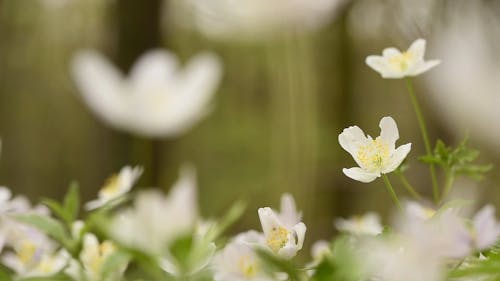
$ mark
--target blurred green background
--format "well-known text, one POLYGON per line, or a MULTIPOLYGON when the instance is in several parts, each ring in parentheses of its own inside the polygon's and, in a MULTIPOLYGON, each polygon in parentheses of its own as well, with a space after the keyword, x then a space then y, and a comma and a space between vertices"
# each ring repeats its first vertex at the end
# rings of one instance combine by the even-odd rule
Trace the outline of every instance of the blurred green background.
MULTIPOLYGON (((191 162, 197 167, 202 214, 206 217, 221 215, 237 198, 249 203, 248 211, 233 231, 259 227, 256 209, 263 206, 278 207, 280 193, 289 192, 295 195, 308 227, 307 241, 329 237, 334 231, 332 222, 334 218, 373 210, 387 215, 392 205, 381 181, 363 185, 342 175, 341 168, 354 166, 354 162, 338 144, 337 137, 344 127, 357 124, 373 137, 378 135, 380 118, 387 115, 394 117, 400 129, 400 144, 412 142, 413 148, 409 158, 409 180, 423 193, 430 194, 428 171, 416 159, 425 151, 403 81, 382 79, 363 62, 367 55, 380 53, 384 47, 395 46, 405 50, 414 39, 421 37, 430 40, 448 24, 452 15, 460 15, 465 1, 383 0, 347 1, 326 26, 313 33, 291 32, 277 34, 258 42, 212 40, 170 19, 172 14, 167 1, 104 0, 0 0, 0 135, 3 147, 0 165, 0 183, 35 200, 40 197, 62 197, 71 179, 80 182, 85 200, 93 198, 108 176, 128 164, 146 165, 147 170, 139 185, 170 188, 182 163, 191 162), (75 52, 83 48, 95 48, 105 53, 126 72, 137 57, 146 50, 158 47, 170 48, 184 60, 202 50, 213 50, 223 59, 224 77, 215 99, 215 109, 211 115, 180 138, 153 141, 140 138, 107 127, 94 117, 79 97, 69 72, 70 61, 75 52)), ((500 149, 477 139, 472 128, 462 128, 457 132, 443 121, 443 111, 429 97, 442 94, 432 90, 424 78, 418 77, 416 82, 433 140, 440 138, 451 144, 457 143, 462 135, 469 132, 471 144, 483 151, 481 162, 498 162, 500 149)), ((479 185, 466 181, 460 184, 468 194, 499 204, 498 173, 493 172, 479 185)), ((471 1, 491 11, 500 11, 497 1, 478 1, 471 1)), ((401 197, 407 196, 396 176, 391 176, 401 197)), ((482 108, 469 108, 464 104, 464 113, 480 115, 482 108)), ((491 130, 499 131, 500 120, 491 120, 491 130)), ((492 37, 500 38, 495 29, 492 37)), ((450 103, 460 102, 450 97, 450 103)), ((434 58, 432 51, 426 57, 434 58)))

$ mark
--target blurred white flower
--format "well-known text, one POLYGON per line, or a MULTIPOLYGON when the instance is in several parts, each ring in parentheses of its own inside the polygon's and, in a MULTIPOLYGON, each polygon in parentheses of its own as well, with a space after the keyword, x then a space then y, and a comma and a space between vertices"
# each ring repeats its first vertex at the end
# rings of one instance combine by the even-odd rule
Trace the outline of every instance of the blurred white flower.
POLYGON ((221 62, 214 54, 206 53, 200 54, 192 58, 182 71, 178 69, 178 61, 174 54, 163 50, 151 50, 140 57, 131 70, 129 77, 124 77, 104 56, 94 51, 87 50, 79 52, 72 63, 72 70, 74 78, 84 100, 93 112, 102 120, 115 128, 148 137, 172 137, 183 133, 194 125, 210 111, 210 103, 221 78, 221 62))
POLYGON ((85 209, 92 210, 100 207, 105 205, 109 202, 125 194, 130 190, 141 175, 144 170, 140 167, 136 166, 136 167, 125 166, 120 170, 119 174, 112 175, 110 178, 108 178, 104 186, 100 190, 98 194, 98 198, 89 202, 85 204, 85 209))
POLYGON ((410 201, 405 203, 405 211, 408 216, 423 220, 427 220, 432 218, 436 213, 436 210, 432 208, 423 205, 417 202, 413 201, 410 201))
POLYGON ((383 117, 380 122, 381 134, 375 140, 370 136, 365 136, 364 132, 357 126, 352 126, 343 130, 339 137, 339 142, 342 148, 351 154, 354 159, 359 166, 347 169, 343 169, 344 174, 349 177, 358 181, 367 183, 372 181, 384 174, 394 171, 401 163, 405 158, 411 149, 411 143, 399 146, 396 150, 395 143, 399 138, 399 134, 397 126, 393 118, 389 117, 383 117))
MULTIPOLYGON (((105 241, 100 243, 95 235, 90 233, 86 233, 83 237, 83 242, 82 249, 80 253, 80 260, 84 270, 83 271, 86 278, 77 278, 77 280, 99 281, 103 279, 102 272, 102 267, 107 258, 109 258, 116 250, 115 245, 110 241, 105 241)), ((125 269, 125 264, 121 271, 116 271, 113 278, 117 278, 125 269)))
POLYGON ((383 229, 381 224, 379 215, 373 212, 369 212, 362 216, 354 216, 347 219, 340 218, 336 219, 334 223, 336 228, 341 232, 345 232, 356 235, 377 235, 382 233, 383 229))
POLYGON ((473 218, 470 232, 471 232, 470 236, 471 242, 473 249, 478 250, 483 250, 487 249, 491 247, 498 241, 500 234, 500 225, 496 219, 495 214, 495 208, 491 205, 487 205, 477 212, 473 218))
POLYGON ((259 218, 261 223, 267 246, 273 253, 285 259, 289 259, 295 256, 298 251, 302 249, 306 231, 306 227, 304 223, 301 222, 301 215, 297 212, 294 200, 292 196, 288 194, 284 194, 281 199, 281 212, 278 213, 268 207, 258 209, 259 218))
POLYGON ((262 0, 241 0, 237 1, 227 0, 183 0, 176 3, 178 9, 174 9, 173 15, 184 21, 191 16, 194 26, 207 36, 214 38, 259 39, 266 37, 278 31, 291 30, 309 30, 317 28, 326 23, 338 13, 340 9, 348 0, 276 0, 272 1, 262 0))
POLYGON ((217 253, 213 261, 214 279, 216 281, 271 281, 276 279, 267 275, 257 255, 251 246, 236 239, 235 239, 224 247, 224 249, 217 253))
POLYGON ((311 255, 314 261, 315 260, 320 260, 325 256, 332 254, 331 245, 332 244, 328 241, 324 240, 318 240, 312 245, 311 250, 311 255))
POLYGON ((388 238, 379 236, 380 237, 368 239, 362 242, 359 249, 361 262, 366 272, 372 277, 370 280, 399 281, 403 280, 408 281, 438 281, 443 280, 444 274, 444 269, 439 257, 435 255, 432 251, 428 251, 413 244, 409 241, 400 240, 395 237, 388 238))
POLYGON ((2 263, 13 270, 19 278, 30 277, 39 277, 50 276, 59 272, 68 264, 68 257, 63 251, 55 252, 55 244, 42 233, 30 227, 23 227, 21 226, 16 229, 16 239, 11 242, 10 246, 12 247, 13 251, 7 252, 1 257, 2 263))
POLYGON ((366 58, 366 64, 376 71, 380 73, 383 78, 400 78, 419 75, 429 70, 439 64, 439 60, 424 61, 424 57, 426 45, 426 41, 423 39, 418 39, 412 43, 408 50, 404 52, 402 52, 395 48, 387 48, 383 50, 383 55, 379 56, 371 55, 366 58))
POLYGON ((196 193, 196 179, 194 170, 190 167, 185 166, 181 169, 179 178, 166 197, 162 192, 155 190, 141 191, 137 196, 132 207, 116 215, 113 219, 109 229, 111 236, 124 245, 155 255, 164 256, 168 251, 168 246, 176 239, 184 235, 190 234, 194 231, 198 217, 198 213, 196 193))

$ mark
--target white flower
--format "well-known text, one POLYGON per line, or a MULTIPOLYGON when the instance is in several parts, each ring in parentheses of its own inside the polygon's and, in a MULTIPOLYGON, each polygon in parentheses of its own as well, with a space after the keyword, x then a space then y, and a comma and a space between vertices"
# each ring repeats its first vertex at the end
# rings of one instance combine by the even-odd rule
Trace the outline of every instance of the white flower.
POLYGON ((276 279, 267 275, 257 255, 251 246, 236 239, 235 239, 224 247, 224 249, 217 253, 213 261, 214 279, 216 281, 271 281, 276 279))
POLYGON ((37 277, 50 276, 57 273, 63 269, 68 262, 68 257, 63 251, 55 252, 55 244, 43 234, 36 230, 30 227, 18 227, 17 230, 16 240, 11 242, 11 245, 14 251, 5 253, 2 257, 2 263, 13 270, 18 277, 37 277), (20 231, 22 229, 25 231, 20 231))
POLYGON ((111 224, 109 229, 111 236, 121 243, 128 246, 151 254, 164 255, 167 251, 169 244, 184 235, 190 234, 195 228, 198 216, 197 200, 196 195, 196 180, 194 172, 191 167, 182 167, 179 178, 172 188, 168 196, 157 190, 142 191, 137 196, 132 207, 116 215, 111 224))
POLYGON ((351 154, 354 159, 359 166, 348 169, 343 169, 344 174, 349 177, 356 180, 367 183, 372 181, 384 174, 394 171, 401 163, 405 158, 411 149, 411 143, 400 146, 396 149, 395 144, 399 138, 399 134, 397 126, 393 118, 389 117, 383 117, 380 122, 381 131, 380 136, 375 139, 369 136, 366 136, 360 128, 356 126, 352 126, 343 130, 339 137, 339 142, 342 148, 351 154))
POLYGON ((382 56, 368 56, 366 59, 366 64, 381 74, 383 78, 401 78, 409 76, 416 76, 429 70, 439 64, 439 60, 424 61, 426 42, 424 39, 419 39, 414 41, 407 51, 401 53, 397 48, 385 48, 382 56))
POLYGON ((436 210, 432 208, 423 205, 417 202, 413 201, 406 202, 405 209, 406 214, 410 217, 413 217, 417 219, 424 220, 424 221, 430 219, 436 214, 436 210))
MULTIPOLYGON (((116 250, 115 245, 110 241, 105 241, 100 243, 95 235, 90 233, 86 233, 83 238, 83 242, 82 249, 80 253, 80 260, 84 270, 85 276, 82 280, 97 281, 102 279, 102 267, 107 258, 109 258, 116 250)), ((116 275, 120 275, 122 272, 116 272, 116 275)), ((126 265, 124 265, 122 269, 125 270, 126 265)), ((116 278, 119 276, 115 276, 116 278)))
POLYGON ((348 219, 339 218, 335 220, 335 226, 339 231, 348 233, 356 235, 377 235, 382 233, 383 229, 381 224, 379 215, 373 212, 369 212, 362 216, 354 216, 348 219))
POLYGON ((484 250, 489 248, 495 244, 498 240, 500 235, 500 225, 497 221, 495 215, 495 208, 491 205, 487 205, 477 212, 472 221, 471 232, 471 244, 475 250, 484 250))
POLYGON ((216 38, 257 39, 266 38, 273 33, 285 30, 309 30, 317 28, 328 22, 340 9, 347 0, 275 0, 271 1, 263 0, 241 0, 237 1, 225 0, 182 0, 177 3, 177 7, 182 9, 173 9, 173 17, 177 16, 181 20, 186 20, 186 14, 193 16, 194 25, 204 34, 210 37, 216 38))
POLYGON ((88 210, 92 210, 100 207, 105 205, 109 202, 121 196, 126 193, 131 189, 144 170, 140 167, 134 167, 124 166, 118 174, 113 175, 108 179, 103 187, 99 191, 97 199, 86 203, 85 208, 88 210))
POLYGON ((282 195, 281 204, 281 212, 277 213, 268 207, 258 209, 259 218, 261 223, 267 247, 275 254, 285 259, 289 259, 295 256, 298 251, 302 249, 306 231, 306 227, 304 223, 300 222, 301 216, 296 210, 294 199, 288 194, 282 195))
POLYGON ((83 51, 78 54, 72 64, 73 76, 85 102, 98 117, 108 124, 118 129, 148 137, 170 137, 179 135, 193 126, 210 111, 209 104, 221 77, 221 64, 215 55, 206 53, 198 55, 191 59, 183 70, 178 70, 178 61, 173 54, 163 50, 152 50, 141 56, 131 70, 129 77, 125 77, 101 55, 94 51, 83 51))

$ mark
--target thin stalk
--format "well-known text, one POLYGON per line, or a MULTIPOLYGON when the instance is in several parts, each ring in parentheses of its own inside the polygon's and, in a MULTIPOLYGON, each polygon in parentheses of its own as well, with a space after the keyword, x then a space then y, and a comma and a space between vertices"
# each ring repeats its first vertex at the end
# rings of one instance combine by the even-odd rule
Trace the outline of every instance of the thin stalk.
POLYGON ((391 195, 392 199, 398 208, 398 209, 402 211, 402 208, 399 200, 395 192, 393 187, 388 178, 386 174, 383 174, 382 176, 385 184, 390 195, 391 195))
POLYGON ((441 200, 444 200, 449 194, 452 188, 453 182, 454 182, 454 178, 453 173, 449 172, 447 172, 445 178, 445 182, 444 189, 441 200))
MULTIPOLYGON (((427 155, 432 155, 432 150, 429 139, 427 127, 423 116, 422 111, 414 91, 411 78, 406 78, 406 83, 410 97, 417 119, 423 139, 427 155)), ((430 171, 433 190, 433 195, 435 203, 439 202, 440 195, 439 194, 439 189, 435 169, 434 164, 429 164, 430 171)))
POLYGON ((412 197, 417 200, 420 200, 422 197, 413 187, 406 178, 403 173, 398 173, 400 180, 405 188, 412 197))

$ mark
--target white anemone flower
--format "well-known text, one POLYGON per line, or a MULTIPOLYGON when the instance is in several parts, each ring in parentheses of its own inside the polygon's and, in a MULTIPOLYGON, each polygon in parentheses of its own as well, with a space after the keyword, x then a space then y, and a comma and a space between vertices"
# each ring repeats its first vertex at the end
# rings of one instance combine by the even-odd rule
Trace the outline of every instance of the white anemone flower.
POLYGON ((369 136, 365 136, 364 132, 357 126, 352 126, 343 130, 338 139, 342 148, 351 154, 354 159, 359 166, 347 169, 342 169, 345 175, 355 180, 366 183, 371 182, 383 174, 389 173, 395 170, 407 156, 411 149, 411 143, 399 146, 396 150, 395 143, 399 138, 399 134, 397 126, 393 118, 389 117, 383 117, 379 124, 381 131, 380 136, 375 139, 369 136))
MULTIPOLYGON (((83 243, 81 252, 79 257, 84 270, 85 278, 79 278, 76 280, 82 280, 97 281, 102 279, 102 271, 103 265, 108 257, 109 258, 116 250, 116 247, 113 242, 107 240, 100 243, 95 235, 90 233, 86 233, 83 237, 83 243)), ((121 271, 115 271, 114 277, 117 278, 125 269, 126 265, 124 265, 121 271)))
POLYGON ((177 136, 189 129, 209 113, 210 109, 209 105, 221 78, 221 64, 217 56, 210 53, 202 53, 192 58, 182 70, 178 70, 178 61, 174 54, 163 50, 152 50, 141 56, 132 68, 129 77, 126 77, 103 56, 95 51, 86 50, 77 54, 72 64, 73 76, 84 100, 90 108, 102 121, 115 128, 146 137, 172 137, 177 136))
POLYGON ((178 19, 183 20, 187 19, 186 13, 192 16, 193 25, 206 36, 218 39, 261 39, 280 31, 295 30, 313 30, 320 27, 334 17, 348 0, 276 0, 272 1, 262 0, 241 0, 237 1, 227 0, 182 0, 177 3, 181 9, 173 9, 177 13, 171 16, 183 15, 178 19))
POLYGON ((412 43, 408 50, 404 52, 402 52, 395 48, 387 48, 383 50, 382 56, 371 55, 366 58, 366 64, 379 73, 380 73, 383 78, 401 78, 411 76, 417 76, 429 70, 439 64, 440 60, 435 60, 425 61, 424 58, 426 43, 425 39, 418 39, 412 43))
POLYGON ((473 249, 478 250, 483 250, 487 249, 491 247, 498 241, 500 234, 500 225, 496 219, 495 214, 495 208, 491 205, 487 205, 479 210, 472 219, 472 223, 470 233, 470 238, 473 249))
POLYGON ((277 280, 267 274, 264 267, 261 263, 258 256, 250 245, 238 239, 235 239, 225 246, 221 251, 217 253, 213 261, 214 279, 216 281, 268 281, 277 280))
POLYGON ((268 207, 257 209, 265 238, 265 243, 272 252, 282 258, 289 259, 295 256, 299 250, 301 250, 304 242, 306 230, 305 224, 301 222, 301 215, 297 212, 294 200, 292 196, 288 194, 284 194, 281 199, 281 212, 278 213, 268 207))
POLYGON ((126 166, 121 169, 119 173, 111 176, 100 190, 98 194, 98 198, 87 203, 86 202, 85 208, 88 210, 92 210, 101 207, 105 205, 109 202, 121 196, 130 191, 130 190, 141 175, 144 170, 140 167, 134 167, 126 166))
POLYGON ((380 216, 373 212, 369 212, 362 216, 353 216, 348 219, 339 218, 335 220, 334 224, 339 231, 344 232, 351 234, 358 235, 378 235, 382 233, 383 229, 380 220, 380 216))
POLYGON ((143 251, 150 254, 162 256, 167 252, 168 246, 176 239, 193 232, 196 226, 198 215, 196 192, 196 179, 194 170, 190 167, 185 166, 181 169, 179 178, 167 196, 157 190, 141 191, 135 199, 133 206, 118 214, 113 219, 109 229, 111 236, 121 243, 129 247, 143 251))

